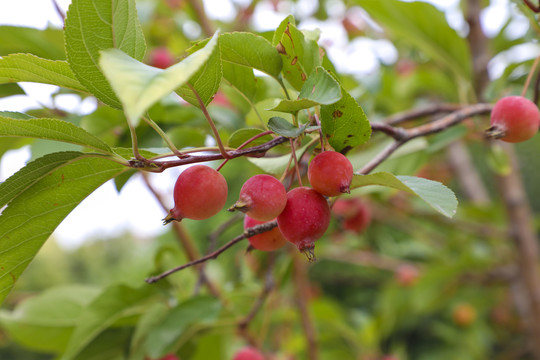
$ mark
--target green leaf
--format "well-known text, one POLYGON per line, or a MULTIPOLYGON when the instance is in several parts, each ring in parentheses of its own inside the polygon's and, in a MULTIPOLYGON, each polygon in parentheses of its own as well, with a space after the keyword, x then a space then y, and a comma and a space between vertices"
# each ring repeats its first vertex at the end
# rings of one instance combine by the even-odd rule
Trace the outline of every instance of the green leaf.
POLYGON ((59 60, 54 61, 40 58, 30 54, 15 54, 4 57, 0 59, 0 83, 17 82, 33 82, 49 84, 72 89, 78 91, 87 92, 86 88, 79 82, 71 70, 67 62, 59 60))
MULTIPOLYGON (((198 93, 205 106, 209 104, 218 90, 222 79, 222 65, 220 51, 213 51, 209 58, 204 64, 188 81, 198 93)), ((195 106, 200 107, 198 100, 191 89, 186 85, 184 85, 175 91, 176 93, 186 101, 195 106)), ((194 46, 186 51, 190 55, 202 47, 194 46)))
POLYGON ((283 64, 283 73, 285 78, 296 90, 300 91, 308 77, 317 67, 321 65, 321 55, 319 47, 316 41, 308 38, 299 30, 293 24, 289 22, 284 31, 278 46, 279 52, 282 58, 283 64))
POLYGON ((309 99, 318 102, 319 104, 330 105, 340 100, 342 96, 341 92, 341 88, 339 84, 329 72, 319 65, 315 70, 307 79, 302 87, 298 96, 299 99, 309 99))
POLYGON ((158 358, 163 356, 173 350, 174 345, 183 334, 191 327, 198 325, 208 325, 214 323, 218 318, 221 311, 221 304, 219 300, 212 297, 200 296, 191 298, 172 309, 165 315, 159 323, 148 332, 145 343, 148 353, 151 358, 158 358))
POLYGON ((46 240, 65 217, 85 198, 103 183, 125 171, 125 167, 102 156, 74 152, 64 154, 51 154, 30 163, 0 185, 0 193, 5 202, 10 202, 0 216, 0 276, 0 302, 4 300, 16 281, 46 240))
POLYGON ((390 173, 384 172, 379 172, 374 174, 364 175, 354 175, 351 185, 351 190, 359 187, 371 185, 379 185, 405 191, 419 197, 435 210, 448 217, 451 217, 455 215, 458 203, 455 195, 449 188, 438 182, 418 177, 408 176, 396 176, 390 173))
POLYGON ((0 52, 0 56, 4 56, 9 54, 22 53, 29 53, 43 58, 55 60, 66 60, 66 55, 64 45, 64 33, 62 29, 50 28, 42 30, 34 28, 21 27, 17 26, 0 26, 0 52))
POLYGON ((342 88, 341 90, 342 96, 341 100, 331 105, 322 105, 320 110, 322 131, 328 140, 331 146, 337 151, 341 151, 344 149, 354 147, 362 144, 368 141, 371 135, 371 128, 368 120, 362 109, 351 95, 342 88))
POLYGON ((36 119, 18 120, 11 118, 0 116, 0 137, 18 137, 35 138, 59 141, 80 145, 108 154, 113 154, 112 149, 106 144, 98 138, 79 127, 66 121, 54 119, 42 118, 36 119))
POLYGON ((263 37, 251 33, 243 32, 235 32, 231 33, 225 33, 220 36, 219 43, 221 51, 222 60, 228 62, 257 69, 277 79, 278 79, 282 68, 282 60, 275 47, 263 37))
POLYGON ((273 36, 272 43, 273 46, 277 46, 281 40, 284 32, 285 32, 289 23, 295 26, 296 26, 296 24, 295 19, 293 15, 288 15, 280 24, 276 29, 274 32, 273 36))
POLYGON ((444 13, 432 5, 425 2, 405 2, 394 0, 356 0, 355 2, 363 8, 372 17, 384 27, 388 29, 393 38, 408 42, 422 50, 425 54, 447 67, 466 80, 471 78, 471 61, 469 48, 465 40, 458 35, 456 31, 448 25, 444 13))
POLYGON ((276 106, 268 110, 290 113, 294 114, 300 110, 306 109, 312 107, 323 104, 328 105, 335 103, 341 99, 341 88, 338 82, 322 67, 317 67, 304 83, 300 92, 297 100, 283 100, 276 106))
MULTIPOLYGON (((264 131, 263 130, 254 128, 244 128, 236 131, 229 137, 228 142, 228 147, 236 148, 243 144, 243 143, 260 134, 264 131)), ((250 147, 264 144, 272 139, 271 135, 265 135, 258 138, 249 143, 246 147, 250 147)))
POLYGON ((253 70, 252 68, 234 64, 229 62, 222 62, 223 72, 223 77, 229 85, 235 89, 244 96, 246 100, 252 104, 256 94, 256 81, 253 70))
POLYGON ((101 333, 112 326, 116 322, 124 317, 142 313, 150 297, 155 296, 155 286, 143 285, 139 288, 134 288, 121 284, 108 287, 89 304, 80 315, 78 325, 75 329, 65 352, 62 357, 63 360, 77 359, 77 355, 101 333))
POLYGON ((96 288, 83 285, 66 285, 58 287, 51 288, 36 296, 25 299, 11 312, 4 311, 0 313, 0 323, 12 339, 27 348, 41 352, 50 352, 59 353, 64 351, 75 327, 78 323, 79 316, 84 308, 100 292, 96 288))
POLYGON ((182 61, 164 70, 149 66, 140 62, 117 49, 110 49, 102 51, 100 62, 101 67, 123 105, 124 111, 129 121, 135 126, 139 123, 141 117, 146 110, 156 102, 184 84, 202 67, 216 49, 217 37, 217 32, 205 47, 186 58, 182 61))
POLYGON ((285 119, 280 117, 273 117, 269 119, 268 128, 277 134, 289 138, 295 138, 301 135, 305 130, 309 124, 306 124, 299 128, 295 126, 285 119))
POLYGON ((138 20, 135 0, 113 0, 109 1, 91 0, 73 0, 68 10, 65 22, 65 42, 68 61, 73 72, 82 85, 104 103, 119 109, 121 105, 98 65, 101 50, 112 48, 116 48, 138 60, 142 60, 146 49, 143 32, 138 20))
POLYGON ((17 84, 13 83, 6 83, 0 85, 0 98, 16 95, 25 95, 25 93, 21 87, 17 84))

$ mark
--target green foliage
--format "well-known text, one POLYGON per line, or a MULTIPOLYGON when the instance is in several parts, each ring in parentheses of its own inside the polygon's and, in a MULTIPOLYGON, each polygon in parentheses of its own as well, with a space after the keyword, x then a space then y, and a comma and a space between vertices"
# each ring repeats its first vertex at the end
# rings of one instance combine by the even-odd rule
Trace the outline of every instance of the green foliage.
MULTIPOLYGON (((183 359, 231 359, 237 350, 254 340, 267 357, 309 359, 311 344, 306 335, 313 331, 319 359, 372 359, 392 355, 400 359, 503 359, 499 354, 522 352, 527 341, 522 322, 511 309, 508 282, 515 274, 501 276, 501 269, 516 268, 515 253, 505 227, 508 220, 496 196, 488 207, 475 207, 461 191, 463 185, 446 164, 445 149, 458 140, 468 145, 484 181, 494 190, 493 174, 508 174, 510 161, 497 145, 485 146, 480 140, 486 119, 481 117, 433 135, 409 139, 401 137, 407 128, 434 126, 446 110, 393 125, 395 133, 379 131, 371 124, 427 104, 475 103, 472 58, 467 40, 446 22, 445 15, 427 2, 357 0, 347 4, 342 26, 351 40, 387 37, 399 54, 396 64, 382 64, 375 74, 361 76, 339 73, 319 40, 319 29, 306 29, 303 17, 287 16, 273 32, 257 33, 246 19, 259 4, 255 2, 232 23, 222 22, 213 36, 189 3, 157 2, 74 0, 67 11, 65 29, 34 29, 0 26, 0 98, 25 93, 17 82, 37 82, 61 87, 54 95, 94 96, 101 104, 85 116, 44 108, 23 113, 0 111, 0 155, 28 144, 33 160, 0 184, 0 298, 0 357, 39 358, 90 360, 148 360, 174 354, 183 359), (250 249, 246 239, 200 265, 180 271, 150 286, 142 281, 218 249, 243 231, 242 218, 223 211, 204 221, 183 220, 177 227, 152 240, 127 235, 117 240, 104 239, 72 251, 55 246, 52 233, 74 208, 106 181, 114 180, 118 190, 139 172, 163 172, 166 168, 203 162, 214 167, 220 162, 229 187, 227 206, 233 204, 245 179, 262 172, 277 176, 287 188, 309 184, 305 173, 311 156, 323 150, 335 150, 347 155, 356 171, 379 157, 375 173, 354 175, 347 197, 361 198, 371 212, 371 225, 361 234, 346 229, 343 219, 335 216, 325 236, 316 242, 318 262, 308 265, 291 245, 270 254, 250 249), (178 62, 164 70, 145 64, 146 43, 150 49, 161 45, 173 50, 178 62), (360 7, 387 32, 383 35, 368 27, 351 29, 347 22, 352 5, 360 7), (456 322, 453 312, 458 304, 469 304, 475 318, 465 326, 456 322), (183 23, 199 21, 204 34, 195 41, 183 23), (209 136, 228 151, 249 153, 227 161, 209 136), (408 266, 417 271, 405 281, 401 272, 408 266), (396 143, 400 149, 381 159, 396 143)), ((508 64, 501 78, 491 83, 480 95, 495 99, 506 93, 520 91, 533 60, 508 64)), ((535 40, 536 18, 519 2, 532 24, 525 37, 512 40, 505 35, 511 20, 487 43, 495 54, 535 40)), ((536 190, 538 137, 517 148, 532 174, 526 180, 532 195, 536 190)), ((320 19, 329 18, 327 1, 320 1, 315 16, 320 19)), ((171 205, 166 195, 161 200, 164 209, 171 205)))

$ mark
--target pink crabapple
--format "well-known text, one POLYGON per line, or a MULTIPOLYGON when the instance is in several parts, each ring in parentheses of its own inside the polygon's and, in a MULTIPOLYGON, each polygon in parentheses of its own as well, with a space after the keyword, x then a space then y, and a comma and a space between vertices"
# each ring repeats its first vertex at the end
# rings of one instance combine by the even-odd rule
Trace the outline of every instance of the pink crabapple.
POLYGON ((238 201, 227 210, 231 211, 238 210, 245 213, 255 220, 264 221, 268 221, 277 217, 284 210, 287 200, 287 196, 285 188, 281 182, 272 176, 264 174, 259 174, 248 179, 243 185, 240 192, 238 201))
POLYGON ((227 199, 228 187, 224 176, 214 169, 205 165, 195 165, 188 168, 180 174, 175 184, 173 193, 175 206, 170 210, 168 216, 162 221, 166 224, 174 220, 179 221, 185 218, 197 220, 201 220, 209 218, 218 213, 224 206, 227 199))
POLYGON ((233 360, 264 360, 264 356, 263 355, 258 349, 251 347, 245 347, 241 349, 240 349, 234 356, 233 360))
POLYGON ((354 198, 338 198, 332 207, 332 213, 339 218, 344 229, 360 234, 368 227, 371 221, 371 213, 365 202, 356 197, 354 198))
MULTIPOLYGON (((276 250, 284 246, 287 241, 277 226, 271 230, 249 237, 248 240, 252 246, 256 249, 263 251, 271 251, 276 250)), ((252 218, 245 214, 244 221, 244 229, 247 229, 265 223, 264 221, 259 221, 252 218)))
POLYGON ((350 192, 350 186, 353 176, 353 167, 347 157, 340 153, 335 151, 324 151, 313 158, 310 163, 308 169, 308 178, 312 188, 321 194, 328 197, 336 196, 350 192))
POLYGON ((540 113, 537 105, 525 97, 519 96, 504 97, 497 101, 491 112, 491 117, 490 121, 491 127, 486 131, 486 135, 491 138, 499 139, 506 142, 514 143, 526 141, 534 136, 538 132, 540 125, 540 113))
POLYGON ((307 187, 299 187, 291 190, 287 193, 287 203, 284 210, 277 218, 278 226, 285 238, 290 242, 296 245, 300 252, 305 253, 309 261, 315 261, 314 248, 314 242, 318 239, 323 236, 328 227, 330 220, 330 209, 326 200, 319 192, 307 187))

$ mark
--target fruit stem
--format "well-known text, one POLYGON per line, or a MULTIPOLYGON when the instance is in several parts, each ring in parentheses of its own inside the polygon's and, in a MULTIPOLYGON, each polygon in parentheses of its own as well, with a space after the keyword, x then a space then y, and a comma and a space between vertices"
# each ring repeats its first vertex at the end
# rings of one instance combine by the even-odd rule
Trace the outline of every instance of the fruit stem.
POLYGON ((294 162, 295 170, 297 175, 299 186, 303 186, 301 177, 298 163, 294 144, 294 140, 291 138, 289 139, 292 151, 292 155, 294 162))
POLYGON ((186 84, 191 90, 194 94, 204 115, 206 118, 211 128, 221 154, 225 159, 229 159, 230 156, 225 149, 220 137, 217 129, 213 120, 208 112, 207 108, 202 100, 200 96, 193 86, 188 82, 186 84))
POLYGON ((523 97, 525 97, 526 93, 533 75, 540 60, 540 56, 538 56, 535 60, 533 64, 527 77, 526 81, 522 90, 521 95, 523 97))
POLYGON ((148 117, 143 116, 143 120, 149 124, 152 129, 154 129, 165 142, 169 148, 173 153, 173 154, 179 158, 183 158, 187 157, 187 155, 179 151, 172 141, 171 140, 166 134, 153 120, 148 117))

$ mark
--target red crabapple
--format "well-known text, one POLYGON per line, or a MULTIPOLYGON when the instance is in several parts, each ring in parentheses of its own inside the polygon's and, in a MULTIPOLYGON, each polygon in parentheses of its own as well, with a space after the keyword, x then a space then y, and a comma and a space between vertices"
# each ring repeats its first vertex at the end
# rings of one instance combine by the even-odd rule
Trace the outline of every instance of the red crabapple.
POLYGON ((491 112, 491 126, 486 132, 487 136, 493 138, 513 143, 522 142, 532 138, 538 132, 540 125, 540 113, 536 104, 524 97, 520 96, 508 96, 497 101, 491 112))
MULTIPOLYGON (((271 251, 276 250, 282 247, 286 242, 286 240, 281 232, 277 226, 271 230, 249 237, 248 239, 251 245, 256 249, 263 251, 271 251)), ((244 229, 248 229, 257 225, 263 224, 266 222, 256 220, 246 215, 244 219, 244 229)))
POLYGON ((264 356, 263 355, 260 351, 255 348, 251 347, 244 347, 236 353, 233 359, 234 360, 264 360, 264 356))
POLYGON ((341 223, 344 229, 358 233, 362 233, 367 228, 371 221, 371 214, 369 209, 365 203, 358 198, 348 198, 344 199, 340 198, 335 201, 331 211, 342 221, 341 223))
POLYGON ((195 165, 190 167, 181 173, 176 182, 173 193, 175 205, 164 220, 165 225, 173 220, 179 221, 185 218, 197 220, 201 220, 209 218, 218 213, 224 206, 227 199, 228 187, 224 176, 214 169, 205 165, 195 165))
POLYGON ((330 209, 326 200, 319 192, 307 187, 300 187, 290 190, 287 194, 287 203, 285 208, 281 214, 277 217, 278 226, 285 238, 290 242, 296 245, 301 252, 305 253, 310 262, 315 260, 314 249, 314 242, 318 239, 323 236, 328 227, 330 220, 330 209))
POLYGON ((408 287, 414 285, 417 281, 420 275, 418 268, 412 265, 408 264, 403 264, 398 267, 395 271, 395 278, 398 284, 404 287, 408 287))
POLYGON ((259 174, 252 177, 246 181, 242 187, 239 196, 239 200, 227 210, 231 211, 238 210, 244 212, 252 218, 261 221, 268 221, 277 217, 284 209, 287 201, 287 197, 285 188, 281 182, 272 176, 263 174, 259 174))
POLYGON ((324 151, 313 158, 308 168, 308 178, 311 185, 316 191, 325 196, 337 196, 341 194, 350 192, 350 186, 353 176, 353 166, 347 158, 339 152, 331 151, 324 151))

